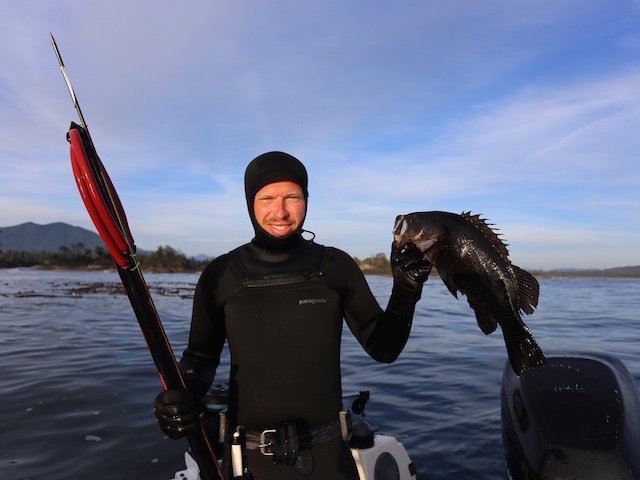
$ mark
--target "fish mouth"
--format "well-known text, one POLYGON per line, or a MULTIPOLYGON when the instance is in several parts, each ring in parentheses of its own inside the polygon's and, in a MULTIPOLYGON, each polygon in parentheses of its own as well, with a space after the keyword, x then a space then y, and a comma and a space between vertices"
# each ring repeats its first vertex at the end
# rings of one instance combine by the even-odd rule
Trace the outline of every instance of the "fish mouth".
POLYGON ((436 244, 439 240, 435 237, 429 237, 425 238, 425 233, 423 228, 417 234, 409 236, 407 234, 409 228, 410 222, 405 215, 398 215, 396 218, 393 231, 394 237, 393 245, 397 248, 401 248, 408 244, 413 244, 423 253, 424 253, 436 244))
POLYGON ((401 245, 403 242, 404 235, 408 228, 408 224, 405 219, 404 215, 398 215, 396 218, 393 231, 394 237, 394 243, 396 247, 401 245))

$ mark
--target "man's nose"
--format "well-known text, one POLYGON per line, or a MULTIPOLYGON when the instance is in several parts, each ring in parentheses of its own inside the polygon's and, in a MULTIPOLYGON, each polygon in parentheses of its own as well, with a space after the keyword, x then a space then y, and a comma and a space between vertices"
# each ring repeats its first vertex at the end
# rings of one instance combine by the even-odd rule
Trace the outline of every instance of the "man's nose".
POLYGON ((285 199, 278 199, 276 203, 275 213, 278 217, 283 218, 287 217, 288 215, 288 211, 286 207, 286 204, 285 199))

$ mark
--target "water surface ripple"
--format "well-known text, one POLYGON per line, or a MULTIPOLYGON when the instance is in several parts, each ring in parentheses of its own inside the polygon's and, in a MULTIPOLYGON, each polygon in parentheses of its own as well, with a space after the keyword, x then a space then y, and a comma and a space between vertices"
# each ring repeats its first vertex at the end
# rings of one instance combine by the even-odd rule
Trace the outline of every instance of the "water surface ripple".
MULTIPOLYGON (((12 480, 64 480, 74 478, 160 480, 172 478, 175 471, 182 468, 185 442, 166 439, 155 424, 151 403, 161 385, 127 299, 114 272, 83 272, 0 269, 0 357, 0 390, 3 395, 0 437, 0 478, 12 480)), ((401 439, 417 467, 419 479, 503 479, 505 471, 500 432, 500 380, 506 354, 501 334, 482 335, 463 296, 458 300, 451 296, 438 278, 429 279, 417 308, 412 336, 398 361, 390 365, 375 364, 345 330, 343 342, 343 382, 345 394, 367 389, 372 391, 366 417, 382 431, 401 439)), ((548 353, 574 351, 600 351, 618 354, 638 382, 640 371, 640 279, 543 279, 539 309, 526 321, 544 350, 548 353)), ((180 354, 187 339, 192 293, 197 274, 149 274, 145 275, 174 351, 180 354)), ((388 277, 368 277, 373 293, 385 305, 392 285, 388 277)), ((224 361, 218 378, 223 380, 228 371, 228 358, 224 361)))

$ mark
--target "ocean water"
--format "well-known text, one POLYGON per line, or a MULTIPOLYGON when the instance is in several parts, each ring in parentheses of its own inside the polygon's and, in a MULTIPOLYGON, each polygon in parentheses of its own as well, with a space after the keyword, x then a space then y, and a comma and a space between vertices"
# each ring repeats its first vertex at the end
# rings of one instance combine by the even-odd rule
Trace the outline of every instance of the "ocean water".
MULTIPOLYGON (((120 290, 116 272, 84 272, 0 269, 0 424, 0 478, 10 480, 124 479, 161 480, 173 478, 174 472, 184 468, 183 457, 187 442, 170 440, 161 433, 153 417, 152 402, 161 385, 127 298, 120 290)), ((449 294, 439 278, 430 278, 416 311, 412 336, 398 361, 390 365, 375 364, 346 330, 343 341, 343 385, 345 393, 371 390, 366 418, 382 431, 401 440, 417 467, 419 479, 505 479, 505 467, 500 430, 500 380, 507 356, 501 334, 482 335, 463 296, 459 301, 449 294)), ((638 383, 640 379, 640 279, 565 279, 542 279, 540 303, 536 313, 525 319, 545 352, 597 351, 618 354, 638 383)), ((192 291, 198 276, 194 274, 145 274, 175 353, 181 353, 187 340, 192 291)), ((385 306, 391 287, 391 278, 370 276, 369 283, 378 300, 385 306)), ((223 362, 218 379, 225 380, 229 364, 223 362)))

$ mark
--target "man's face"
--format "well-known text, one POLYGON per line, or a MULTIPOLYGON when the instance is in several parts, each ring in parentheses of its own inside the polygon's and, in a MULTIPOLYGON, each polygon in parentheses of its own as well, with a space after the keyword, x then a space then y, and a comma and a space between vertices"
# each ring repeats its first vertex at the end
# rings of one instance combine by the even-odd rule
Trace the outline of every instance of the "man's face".
POLYGON ((256 220, 261 227, 270 234, 277 237, 283 237, 296 230, 302 224, 305 214, 305 199, 301 188, 298 184, 288 181, 280 181, 269 184, 265 186, 257 192, 254 198, 254 213, 256 220))

